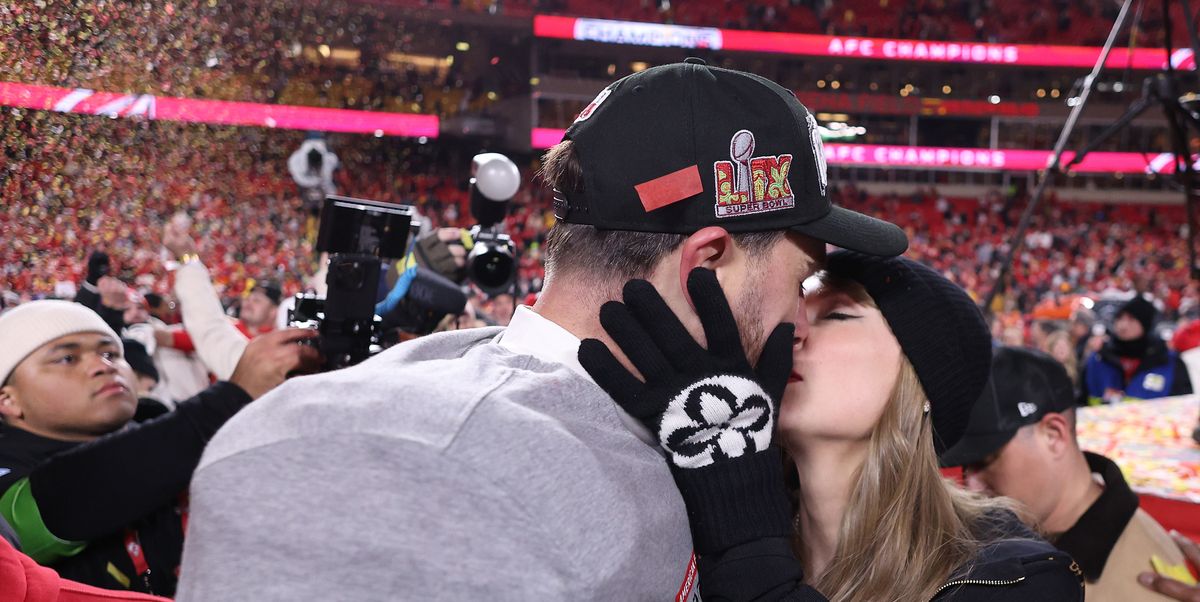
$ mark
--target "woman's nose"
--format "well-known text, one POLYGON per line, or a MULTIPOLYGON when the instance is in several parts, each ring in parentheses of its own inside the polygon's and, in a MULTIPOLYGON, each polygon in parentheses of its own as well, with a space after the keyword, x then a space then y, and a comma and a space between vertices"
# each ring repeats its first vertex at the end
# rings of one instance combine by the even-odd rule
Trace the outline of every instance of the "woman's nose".
POLYGON ((801 298, 798 309, 794 317, 793 321, 795 325, 794 341, 794 345, 802 347, 809 333, 810 325, 804 299, 801 298))

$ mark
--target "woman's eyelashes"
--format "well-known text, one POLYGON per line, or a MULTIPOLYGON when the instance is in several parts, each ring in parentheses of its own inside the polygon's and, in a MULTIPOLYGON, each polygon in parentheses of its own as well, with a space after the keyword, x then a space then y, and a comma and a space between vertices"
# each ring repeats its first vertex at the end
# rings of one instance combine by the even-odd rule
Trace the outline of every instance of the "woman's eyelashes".
POLYGON ((824 315, 820 320, 830 320, 843 321, 857 319, 861 316, 844 313, 840 311, 834 311, 824 315))

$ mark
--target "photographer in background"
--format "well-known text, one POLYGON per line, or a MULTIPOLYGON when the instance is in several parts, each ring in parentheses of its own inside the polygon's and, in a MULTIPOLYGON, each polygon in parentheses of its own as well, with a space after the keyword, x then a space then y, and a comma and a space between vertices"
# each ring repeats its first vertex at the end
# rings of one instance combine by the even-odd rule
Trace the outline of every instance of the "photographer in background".
POLYGON ((184 327, 158 330, 154 334, 157 345, 184 351, 194 351, 208 369, 219 379, 228 379, 233 372, 249 340, 275 329, 282 292, 278 284, 268 281, 258 283, 243 303, 239 320, 231 320, 225 313, 208 271, 199 258, 197 245, 189 230, 192 223, 183 215, 174 218, 164 227, 162 243, 177 261, 174 290, 181 306, 184 327))
POLYGON ((68 578, 96 586, 171 595, 174 591, 184 535, 185 505, 181 500, 208 439, 241 408, 279 384, 289 372, 310 370, 319 360, 315 349, 295 343, 311 338, 316 333, 297 329, 262 335, 247 346, 229 382, 219 382, 178 405, 175 411, 141 425, 130 425, 138 404, 135 373, 125 358, 121 339, 96 313, 77 303, 48 300, 27 303, 0 316, 0 416, 0 514, 17 531, 24 553, 68 578))
POLYGON ((209 386, 208 371, 194 353, 158 344, 157 332, 171 329, 152 311, 155 306, 150 303, 150 298, 154 297, 160 308, 168 304, 157 295, 132 293, 130 297, 130 304, 125 313, 126 329, 121 335, 142 345, 152 364, 142 373, 149 374, 152 367, 156 375, 154 387, 146 391, 146 396, 154 398, 170 409, 177 403, 195 395, 209 386))
POLYGON ((508 292, 502 292, 488 296, 486 302, 486 315, 491 321, 491 325, 502 326, 508 326, 514 314, 516 308, 515 301, 515 294, 510 291, 508 292))

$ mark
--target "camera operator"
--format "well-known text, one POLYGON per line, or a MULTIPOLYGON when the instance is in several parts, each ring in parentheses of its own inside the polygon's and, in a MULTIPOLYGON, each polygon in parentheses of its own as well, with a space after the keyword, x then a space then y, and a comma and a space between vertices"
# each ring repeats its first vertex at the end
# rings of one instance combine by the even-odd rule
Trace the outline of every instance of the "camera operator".
POLYGON ((95 312, 77 303, 50 300, 27 303, 0 315, 0 410, 0 513, 18 533, 23 552, 67 578, 97 586, 170 595, 174 592, 187 512, 181 500, 207 440, 237 411, 282 382, 289 372, 309 369, 317 362, 316 350, 296 343, 315 334, 297 329, 271 333, 251 341, 228 382, 218 382, 191 399, 181 402, 174 412, 140 425, 129 424, 137 407, 134 372, 124 358, 121 339, 95 312))
POLYGON ((490 325, 503 326, 508 326, 516 309, 514 292, 510 291, 505 291, 490 295, 486 299, 486 318, 490 325))

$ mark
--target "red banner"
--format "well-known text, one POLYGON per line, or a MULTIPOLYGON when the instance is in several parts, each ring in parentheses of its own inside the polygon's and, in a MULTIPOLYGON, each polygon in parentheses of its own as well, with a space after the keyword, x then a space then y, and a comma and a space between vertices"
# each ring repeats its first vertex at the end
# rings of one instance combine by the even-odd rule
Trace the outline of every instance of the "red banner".
MULTIPOLYGON (((737 30, 558 16, 535 15, 534 32, 537 37, 621 44, 772 53, 793 55, 968 64, 1046 66, 1088 68, 1094 65, 1101 52, 1099 47, 928 41, 737 30)), ((1113 48, 1107 63, 1107 67, 1158 70, 1166 65, 1166 54, 1164 49, 1142 48, 1137 49, 1113 48)), ((1195 68, 1191 50, 1181 49, 1172 56, 1172 62, 1179 68, 1195 68)))
POLYGON ((139 117, 147 119, 239 126, 248 126, 396 136, 437 138, 439 131, 439 117, 432 115, 407 114, 296 106, 165 97, 149 95, 127 94, 6 82, 0 82, 0 105, 38 110, 120 117, 139 117))

